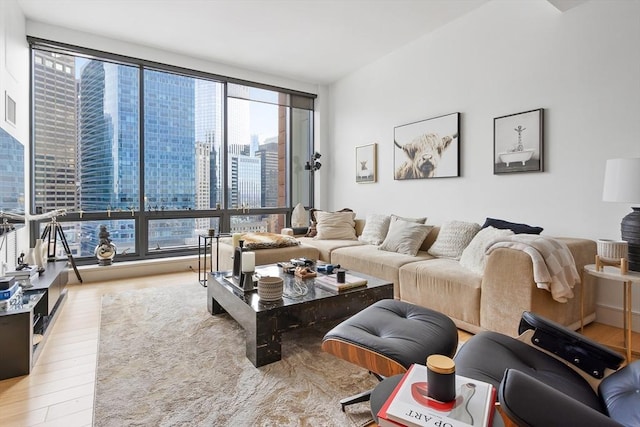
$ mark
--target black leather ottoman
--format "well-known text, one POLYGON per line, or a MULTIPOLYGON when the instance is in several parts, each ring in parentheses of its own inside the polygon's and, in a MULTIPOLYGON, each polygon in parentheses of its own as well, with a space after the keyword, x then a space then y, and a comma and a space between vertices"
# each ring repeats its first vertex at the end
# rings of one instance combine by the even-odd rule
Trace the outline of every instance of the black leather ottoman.
MULTIPOLYGON (((323 350, 368 370, 380 379, 405 372, 412 363, 425 364, 428 356, 432 354, 441 354, 451 357, 455 354, 458 342, 457 328, 451 319, 443 314, 429 309, 393 299, 385 299, 377 302, 336 326, 325 335, 322 346, 323 350)), ((349 404, 369 400, 370 391, 341 400, 342 408, 349 404)))

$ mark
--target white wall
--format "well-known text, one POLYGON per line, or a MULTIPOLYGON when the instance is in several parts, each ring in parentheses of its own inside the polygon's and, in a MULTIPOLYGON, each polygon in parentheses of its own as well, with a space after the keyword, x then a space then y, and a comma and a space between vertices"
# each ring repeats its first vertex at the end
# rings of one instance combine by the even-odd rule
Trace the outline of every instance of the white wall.
MULTIPOLYGON (((29 121, 29 52, 25 37, 25 18, 20 8, 15 0, 0 1, 0 126, 17 140, 27 147, 25 151, 25 170, 27 170, 28 161, 29 121), (9 95, 16 103, 16 125, 5 121, 5 94, 9 95)), ((15 233, 11 233, 0 251, 0 263, 6 262, 8 269, 14 269, 16 261, 14 252, 28 249, 28 229, 24 227, 15 233), (6 248, 10 248, 8 254, 6 248)), ((25 201, 29 196, 28 187, 25 183, 25 201)))
POLYGON ((23 144, 28 145, 29 129, 29 57, 28 46, 25 39, 25 17, 15 0, 0 1, 0 87, 1 93, 0 112, 0 126, 23 144), (5 91, 16 103, 16 126, 5 121, 5 91))
POLYGON ((240 79, 316 94, 319 86, 264 73, 261 73, 216 63, 167 51, 130 43, 42 23, 27 20, 27 35, 40 38, 103 51, 185 68, 240 79))
MULTIPOLYGON (((355 72, 329 87, 330 149, 323 148, 323 169, 317 173, 322 182, 319 207, 328 209, 353 208, 361 218, 372 212, 429 217, 429 223, 439 224, 448 219, 482 222, 488 216, 543 226, 547 235, 620 239, 619 223, 630 210, 630 205, 601 202, 605 159, 640 156, 640 0, 593 0, 564 12, 541 0, 494 0, 467 15, 355 72), (453 112, 461 112, 461 177, 429 180, 393 181, 393 133, 396 126, 453 112), (545 108, 545 172, 493 176, 493 118, 537 108, 545 108), (355 146, 378 142, 378 182, 374 184, 355 184, 355 146)), ((599 320, 616 324, 620 318, 621 290, 619 286, 598 286, 599 320), (607 319, 610 306, 614 309, 613 320, 607 319)), ((640 292, 635 292, 634 309, 640 307, 640 292)))

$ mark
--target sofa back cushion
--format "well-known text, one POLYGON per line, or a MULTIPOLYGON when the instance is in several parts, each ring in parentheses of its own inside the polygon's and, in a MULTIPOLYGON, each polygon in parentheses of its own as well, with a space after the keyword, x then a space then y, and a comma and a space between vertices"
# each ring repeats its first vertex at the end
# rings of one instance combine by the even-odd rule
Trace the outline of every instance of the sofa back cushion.
POLYGON ((361 242, 374 245, 380 245, 386 238, 391 219, 391 215, 377 214, 368 214, 366 217, 366 221, 362 232, 358 238, 361 242))
POLYGON ((420 248, 420 251, 428 251, 433 244, 437 239, 440 230, 440 226, 432 226, 431 230, 425 239, 420 248))
POLYGON ((520 223, 516 223, 499 219, 492 218, 488 217, 482 227, 482 228, 493 227, 497 229, 507 229, 511 230, 516 234, 540 234, 543 230, 543 228, 538 226, 531 226, 527 224, 520 223))
MULTIPOLYGON (((317 233, 317 220, 316 216, 318 212, 323 212, 322 210, 313 208, 309 210, 310 225, 304 237, 315 237, 317 233)), ((337 212, 353 212, 350 208, 344 208, 337 212)))
POLYGON ((406 221, 399 219, 393 218, 390 223, 388 232, 384 241, 378 249, 382 250, 414 256, 416 255, 420 247, 431 230, 432 226, 406 221))
POLYGON ((357 240, 355 225, 355 212, 328 212, 318 211, 314 213, 317 221, 316 226, 317 233, 314 238, 318 240, 357 240))
POLYGON ((431 255, 437 257, 449 258, 459 260, 463 251, 468 245, 481 228, 479 224, 470 222, 458 221, 448 221, 442 224, 440 231, 436 240, 427 252, 431 255))

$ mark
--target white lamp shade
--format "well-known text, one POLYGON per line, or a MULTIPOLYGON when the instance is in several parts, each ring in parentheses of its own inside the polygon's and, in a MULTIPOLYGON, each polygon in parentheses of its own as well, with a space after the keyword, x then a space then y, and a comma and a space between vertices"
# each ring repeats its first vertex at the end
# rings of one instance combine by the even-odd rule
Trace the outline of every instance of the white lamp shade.
POLYGON ((607 160, 606 164, 603 193, 603 201, 634 203, 640 203, 640 158, 623 158, 621 159, 611 159, 607 160))

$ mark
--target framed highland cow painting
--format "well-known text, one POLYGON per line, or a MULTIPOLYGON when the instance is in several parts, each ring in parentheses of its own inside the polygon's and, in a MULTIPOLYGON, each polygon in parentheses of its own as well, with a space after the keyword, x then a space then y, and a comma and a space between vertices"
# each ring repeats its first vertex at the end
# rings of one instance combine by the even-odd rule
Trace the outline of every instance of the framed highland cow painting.
POLYGON ((397 180, 454 177, 460 176, 459 165, 460 152, 459 125, 459 119, 460 113, 453 113, 404 125, 394 127, 394 179, 397 180))
POLYGON ((356 183, 375 183, 377 178, 377 143, 365 145, 356 147, 356 183))
POLYGON ((543 172, 543 108, 524 112, 495 118, 494 123, 494 174, 502 174, 522 172, 543 172))

